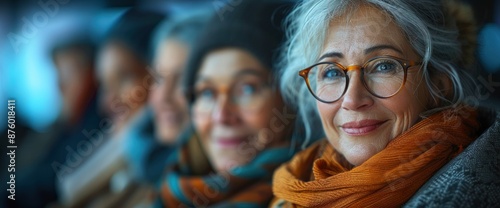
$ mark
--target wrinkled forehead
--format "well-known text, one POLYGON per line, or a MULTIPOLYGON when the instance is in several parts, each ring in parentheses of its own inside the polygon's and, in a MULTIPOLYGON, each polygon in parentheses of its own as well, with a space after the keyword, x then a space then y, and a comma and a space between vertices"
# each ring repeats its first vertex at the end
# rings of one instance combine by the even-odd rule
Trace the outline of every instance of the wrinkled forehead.
POLYGON ((329 23, 331 25, 342 25, 356 27, 363 27, 386 26, 393 22, 393 18, 386 12, 379 8, 374 5, 365 3, 363 4, 353 4, 347 7, 340 13, 336 14, 332 14, 329 23))
POLYGON ((381 45, 390 46, 400 51, 411 51, 412 49, 411 45, 399 26, 393 20, 390 15, 374 6, 364 4, 358 7, 345 9, 343 14, 332 17, 329 23, 329 26, 321 54, 332 51, 342 53, 346 56, 356 56, 362 54, 369 48, 381 45))
POLYGON ((236 48, 223 48, 209 52, 204 58, 197 76, 197 81, 206 79, 215 80, 219 82, 229 82, 244 76, 253 76, 265 79, 269 74, 269 70, 255 57, 248 52, 244 50, 236 48))

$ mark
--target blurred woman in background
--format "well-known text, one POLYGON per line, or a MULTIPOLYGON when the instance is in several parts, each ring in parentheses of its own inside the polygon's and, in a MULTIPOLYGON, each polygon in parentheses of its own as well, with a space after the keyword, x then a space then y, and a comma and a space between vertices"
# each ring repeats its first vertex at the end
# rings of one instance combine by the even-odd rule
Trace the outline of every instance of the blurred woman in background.
POLYGON ((163 20, 164 16, 150 11, 135 9, 128 9, 112 27, 103 41, 97 59, 97 76, 100 84, 101 106, 107 117, 100 121, 100 134, 93 139, 89 139, 90 148, 86 155, 79 155, 81 159, 85 160, 81 166, 71 171, 58 185, 61 196, 61 203, 65 206, 115 206, 119 203, 126 203, 134 197, 129 196, 136 187, 131 178, 131 174, 127 171, 126 152, 126 129, 133 128, 131 120, 144 107, 148 99, 150 87, 154 79, 146 68, 151 58, 149 47, 152 33, 156 26, 163 20))
POLYGON ((184 142, 178 140, 180 134, 187 126, 189 122, 188 109, 186 98, 182 92, 180 80, 186 66, 187 57, 205 24, 208 20, 209 14, 202 11, 196 12, 185 12, 168 18, 161 23, 156 30, 153 36, 152 47, 155 55, 153 60, 151 72, 154 75, 155 81, 152 86, 147 107, 135 118, 133 122, 127 130, 126 137, 127 158, 135 177, 139 180, 151 184, 157 182, 166 165, 169 157, 179 143, 184 142))
POLYGON ((127 123, 144 105, 147 101, 150 87, 154 79, 148 71, 147 67, 150 62, 152 55, 149 48, 152 32, 157 24, 161 21, 161 16, 155 16, 154 13, 141 13, 134 14, 133 10, 129 10, 120 21, 117 22, 111 30, 102 45, 98 59, 98 76, 101 86, 101 106, 112 122, 114 131, 120 131, 127 123))
POLYGON ((155 123, 158 128, 155 129, 157 138, 163 143, 168 144, 173 144, 181 131, 185 128, 189 121, 188 109, 187 102, 181 87, 181 78, 186 66, 188 55, 210 16, 206 13, 202 12, 194 13, 188 13, 184 12, 175 18, 158 30, 153 47, 155 48, 155 57, 153 67, 158 76, 153 88, 149 101, 153 109, 155 123))

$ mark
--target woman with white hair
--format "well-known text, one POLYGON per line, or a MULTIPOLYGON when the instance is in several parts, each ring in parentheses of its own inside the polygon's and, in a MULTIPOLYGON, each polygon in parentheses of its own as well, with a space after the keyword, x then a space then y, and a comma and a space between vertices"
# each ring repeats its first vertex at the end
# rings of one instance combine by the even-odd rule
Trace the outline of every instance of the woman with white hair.
POLYGON ((316 1, 303 1, 289 16, 289 40, 283 61, 281 89, 286 99, 295 103, 303 118, 310 118, 303 123, 310 133, 315 132, 314 120, 320 120, 326 137, 295 156, 291 161, 276 170, 273 180, 273 191, 276 197, 271 207, 386 207, 401 206, 414 196, 413 205, 441 205, 445 202, 458 207, 481 203, 492 205, 497 201, 500 188, 498 170, 499 141, 499 117, 497 113, 487 112, 474 106, 474 83, 465 70, 473 60, 474 42, 474 30, 468 7, 453 1, 365 0, 320 0, 316 1), (472 180, 470 161, 478 161, 461 156, 477 149, 485 143, 490 143, 491 157, 484 170, 495 183, 482 183, 480 177, 470 186, 460 186, 472 180), (436 172, 457 156, 452 164, 461 165, 463 173, 447 166, 455 172, 447 176, 447 169, 436 172), (447 198, 430 194, 425 189, 439 191, 447 190, 447 198), (481 186, 489 192, 482 195, 475 193, 481 186), (428 198, 415 193, 425 184, 419 193, 428 198), (456 178, 458 174, 466 175, 462 178, 456 178), (442 184, 455 184, 454 188, 442 184))

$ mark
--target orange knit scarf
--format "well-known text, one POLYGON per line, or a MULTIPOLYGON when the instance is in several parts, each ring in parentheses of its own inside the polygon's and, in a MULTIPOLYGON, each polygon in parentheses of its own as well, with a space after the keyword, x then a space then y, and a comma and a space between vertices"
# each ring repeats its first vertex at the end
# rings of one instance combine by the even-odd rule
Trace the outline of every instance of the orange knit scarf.
POLYGON ((275 172, 273 180, 273 191, 276 197, 271 206, 288 207, 393 207, 402 205, 439 169, 459 153, 477 137, 479 126, 476 111, 468 109, 459 110, 455 109, 449 109, 435 114, 419 122, 389 143, 384 150, 375 155, 360 165, 352 168, 334 149, 326 140, 318 142, 309 148, 296 155, 289 163, 283 165, 275 172))

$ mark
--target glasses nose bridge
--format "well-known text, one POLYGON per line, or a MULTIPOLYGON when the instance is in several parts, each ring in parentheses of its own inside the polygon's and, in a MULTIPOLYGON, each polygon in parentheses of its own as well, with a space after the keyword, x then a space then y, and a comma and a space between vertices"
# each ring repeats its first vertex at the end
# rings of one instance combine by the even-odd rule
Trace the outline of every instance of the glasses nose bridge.
POLYGON ((352 71, 359 70, 359 75, 360 75, 359 79, 360 83, 363 87, 365 89, 369 92, 371 93, 366 84, 363 76, 364 72, 364 66, 360 65, 353 64, 346 67, 345 68, 346 76, 348 79, 347 83, 346 84, 346 88, 344 92, 341 97, 345 95, 353 83, 354 82, 348 81, 354 79, 352 74, 351 73, 351 77, 347 75, 347 72, 352 71))
POLYGON ((213 116, 215 112, 215 114, 223 112, 227 113, 227 111, 233 111, 235 107, 235 102, 234 104, 232 96, 230 93, 230 87, 228 86, 222 86, 217 89, 217 91, 218 97, 217 95, 212 105, 212 106, 208 108, 207 112, 208 112, 213 116))
POLYGON ((233 99, 234 99, 232 94, 231 93, 231 87, 229 86, 220 86, 217 91, 219 91, 216 93, 222 96, 218 96, 216 104, 219 105, 222 99, 223 101, 225 97, 225 101, 229 103, 227 104, 230 104, 230 106, 234 105, 233 99))
MULTIPOLYGON (((353 77, 349 77, 348 72, 351 71, 359 70, 361 75, 365 73, 363 71, 364 67, 363 66, 355 64, 353 64, 346 67, 342 67, 344 68, 345 74, 348 78, 352 78, 353 77)), ((349 76, 353 76, 352 74, 349 76)), ((361 79, 363 79, 362 76, 361 79)))
POLYGON ((356 70, 361 70, 364 68, 360 65, 350 65, 346 67, 345 66, 345 70, 346 72, 356 70))
POLYGON ((220 86, 217 90, 219 94, 228 94, 230 89, 230 86, 226 85, 222 86, 220 86))

